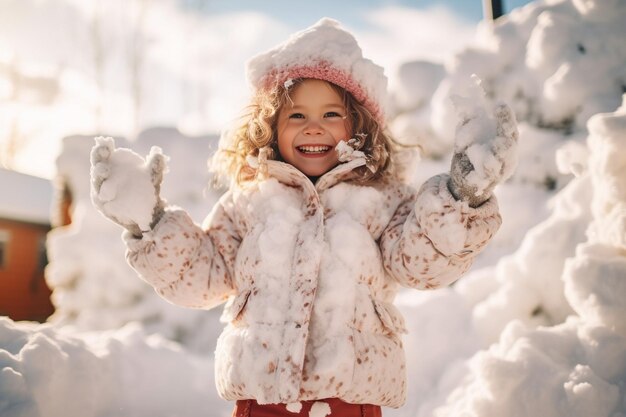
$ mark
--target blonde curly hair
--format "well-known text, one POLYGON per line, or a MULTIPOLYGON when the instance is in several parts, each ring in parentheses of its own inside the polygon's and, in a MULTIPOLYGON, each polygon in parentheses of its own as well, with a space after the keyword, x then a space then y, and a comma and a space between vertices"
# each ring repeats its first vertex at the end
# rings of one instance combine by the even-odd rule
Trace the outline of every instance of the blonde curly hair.
MULTIPOLYGON (((258 171, 249 165, 246 159, 250 156, 258 156, 260 149, 268 147, 272 150, 267 154, 268 159, 282 160, 278 151, 277 136, 277 121, 280 109, 291 100, 289 95, 304 79, 296 79, 287 85, 277 85, 270 89, 256 91, 249 104, 233 129, 229 130, 224 133, 218 149, 211 162, 211 168, 222 180, 226 179, 238 185, 254 180, 258 171)), ((346 90, 330 82, 326 81, 342 98, 347 113, 350 117, 350 124, 355 140, 350 143, 366 155, 367 165, 355 169, 357 176, 350 181, 364 185, 383 180, 388 180, 398 176, 394 160, 398 145, 384 128, 378 123, 373 115, 346 90)))

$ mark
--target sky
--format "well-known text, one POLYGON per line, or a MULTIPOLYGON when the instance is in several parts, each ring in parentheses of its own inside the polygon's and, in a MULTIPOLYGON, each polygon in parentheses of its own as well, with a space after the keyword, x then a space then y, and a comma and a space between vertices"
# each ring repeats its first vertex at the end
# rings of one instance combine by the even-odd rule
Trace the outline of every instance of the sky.
MULTIPOLYGON (((391 6, 398 6, 421 10, 437 7, 443 7, 471 22, 477 23, 483 18, 483 5, 481 0, 347 0, 339 2, 335 1, 301 2, 295 8, 293 2, 288 0, 279 0, 264 2, 253 0, 244 0, 224 2, 214 1, 180 0, 181 6, 193 9, 201 9, 207 12, 230 12, 244 9, 268 12, 270 7, 273 15, 282 20, 301 26, 309 25, 324 15, 332 14, 345 23, 356 26, 367 26, 367 20, 363 18, 364 11, 391 6)), ((505 12, 529 2, 529 0, 503 0, 502 4, 505 12)))
MULTIPOLYGON (((325 16, 336 18, 356 36, 366 56, 384 67, 392 87, 395 73, 401 63, 417 59, 442 62, 471 39, 482 16, 482 1, 385 0, 300 2, 297 7, 289 0, 265 1, 147 0, 3 0, 0 4, 0 165, 25 173, 50 178, 54 177, 56 156, 60 150, 62 137, 72 134, 123 136, 132 139, 144 128, 173 124, 189 136, 220 132, 231 122, 245 105, 249 92, 244 75, 244 64, 250 58, 284 40, 289 34, 305 28, 325 16)), ((506 10, 519 3, 505 2, 506 10)))

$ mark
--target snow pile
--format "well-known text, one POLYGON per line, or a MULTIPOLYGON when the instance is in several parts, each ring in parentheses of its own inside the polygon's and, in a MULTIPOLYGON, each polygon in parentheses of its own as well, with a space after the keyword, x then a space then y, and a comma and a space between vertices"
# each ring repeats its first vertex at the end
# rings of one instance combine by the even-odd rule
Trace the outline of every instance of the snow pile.
POLYGON ((422 61, 412 61, 404 64, 399 68, 395 85, 391 90, 390 95, 392 102, 391 107, 393 116, 389 126, 395 137, 400 143, 418 146, 424 155, 435 158, 440 158, 450 150, 450 143, 437 139, 430 122, 432 110, 430 105, 431 99, 439 84, 447 74, 443 65, 422 61))
MULTIPOLYGON (((590 226, 588 241, 577 248, 576 256, 567 262, 564 275, 566 297, 579 316, 592 325, 607 327, 626 339, 626 248, 626 94, 624 104, 615 113, 594 115, 589 122, 590 137, 589 142, 591 153, 589 165, 592 182, 594 186, 594 198, 592 203, 593 221, 590 226)), ((612 364, 616 369, 620 368, 619 362, 612 364)), ((621 367, 626 373, 626 362, 621 367)))
POLYGON ((474 324, 486 344, 497 340, 506 325, 513 320, 519 320, 529 325, 544 325, 561 323, 572 311, 565 299, 563 283, 561 277, 566 259, 575 253, 576 245, 584 240, 587 226, 590 220, 590 211, 588 205, 592 197, 590 183, 586 177, 574 180, 551 200, 552 212, 548 218, 534 227, 525 235, 519 248, 514 254, 502 258, 492 270, 475 271, 459 283, 458 289, 474 306, 472 313, 474 324))
MULTIPOLYGON (((504 226, 524 216, 528 207, 508 200, 514 195, 526 197, 529 190, 538 186, 550 194, 561 190, 549 200, 550 215, 529 230, 516 252, 501 259, 496 265, 475 269, 452 289, 463 301, 449 301, 464 304, 470 319, 462 335, 479 347, 474 354, 448 348, 437 356, 448 361, 437 366, 434 376, 408 372, 415 400, 410 399, 405 412, 391 412, 392 416, 506 415, 579 416, 620 416, 626 414, 626 342, 617 317, 625 317, 623 256, 624 222, 624 150, 617 138, 624 137, 623 111, 593 117, 588 125, 591 135, 586 145, 587 132, 585 124, 594 110, 613 111, 623 90, 623 75, 615 75, 626 67, 626 52, 616 40, 624 37, 623 17, 625 9, 623 2, 537 2, 517 11, 483 34, 496 48, 470 48, 456 56, 429 104, 412 114, 423 132, 434 132, 430 140, 446 140, 450 150, 455 126, 448 121, 454 110, 448 96, 462 90, 470 74, 479 74, 489 95, 514 104, 520 123, 520 162, 514 180, 496 190, 503 210, 504 226), (573 84, 553 97, 567 102, 565 107, 540 96, 557 68, 542 73, 537 70, 568 61, 587 62, 578 75, 592 70, 593 81, 573 84), (569 16, 553 24, 554 35, 574 48, 553 47, 551 40, 528 42, 531 34, 544 32, 543 19, 569 16), (544 66, 529 67, 527 56, 545 57, 544 66), (595 84, 596 75, 609 81, 613 88, 606 90, 604 81, 595 84), (425 387, 415 377, 437 382, 435 386, 425 387), (582 10, 605 10, 596 19, 582 10), (583 54, 576 47, 579 38, 588 45, 583 54), (608 244, 609 248, 591 244, 596 238, 608 244), (567 114, 556 117, 555 109, 569 109, 567 114)), ((420 304, 431 300, 430 294, 400 300, 412 334, 435 325, 440 333, 450 318, 430 321, 418 314, 420 304)), ((433 333, 426 331, 413 354, 434 363, 428 353, 440 346, 427 344, 433 333)), ((486 251, 491 260, 502 235, 498 234, 486 251)), ((449 344, 457 335, 444 333, 449 344)), ((402 113, 397 120, 411 113, 402 113)))
MULTIPOLYGON (((53 291, 52 300, 57 310, 50 321, 60 325, 72 325, 83 330, 113 329, 132 321, 141 321, 152 331, 157 331, 170 338, 183 341, 192 348, 212 349, 215 336, 211 330, 218 327, 217 313, 204 313, 178 308, 163 302, 150 287, 137 278, 136 274, 127 264, 124 257, 125 247, 121 239, 122 228, 103 217, 90 202, 89 153, 95 142, 92 136, 65 137, 63 151, 57 160, 58 172, 57 181, 65 183, 72 193, 72 221, 70 225, 53 229, 48 236, 48 256, 50 262, 46 271, 46 278, 53 291)), ((143 132, 133 143, 120 138, 116 139, 117 146, 132 148, 139 154, 146 154, 152 145, 160 146, 172 159, 162 187, 162 195, 171 203, 186 207, 196 222, 201 222, 220 194, 207 188, 211 177, 207 171, 207 160, 217 142, 217 137, 188 138, 174 129, 159 128, 143 132)))
MULTIPOLYGON (((545 417, 574 416, 587 417, 591 415, 601 417, 622 416, 626 411, 626 269, 626 142, 626 102, 615 113, 594 115, 589 122, 589 141, 590 155, 588 179, 580 179, 585 184, 593 183, 593 214, 585 242, 576 246, 575 255, 558 268, 548 272, 561 272, 565 285, 564 292, 568 305, 578 315, 570 315, 563 323, 550 327, 536 327, 524 325, 521 320, 509 320, 497 343, 475 355, 469 362, 470 374, 448 397, 447 404, 435 411, 434 416, 464 415, 481 416, 503 415, 512 416, 540 415, 545 417)), ((517 286, 509 282, 498 290, 499 309, 483 313, 482 319, 487 322, 500 313, 518 309, 521 317, 543 316, 544 321, 555 320, 567 312, 558 300, 541 299, 540 285, 517 286), (529 308, 538 301, 542 301, 529 315, 529 308)), ((546 286, 554 285, 542 271, 536 271, 546 286)), ((551 238, 568 236, 563 233, 551 233, 551 238)), ((480 305, 474 309, 475 316, 481 310, 480 305)), ((553 288, 549 291, 555 295, 560 293, 553 288)))
POLYGON ((7 417, 56 417, 63 416, 80 417, 117 416, 189 416, 208 415, 218 417, 230 416, 231 406, 219 399, 214 387, 212 358, 205 356, 196 356, 188 352, 182 352, 180 346, 157 335, 148 335, 137 324, 129 325, 114 331, 95 333, 67 333, 49 325, 37 325, 17 324, 6 318, 0 317, 0 415, 7 417))
POLYGON ((484 81, 485 88, 489 94, 512 104, 518 117, 536 126, 584 130, 589 117, 597 112, 612 111, 619 106, 626 81, 626 46, 623 41, 626 31, 623 23, 626 13, 622 1, 557 0, 532 3, 513 12, 494 26, 483 24, 477 45, 458 54, 447 66, 449 74, 433 97, 433 124, 442 139, 452 139, 452 132, 446 122, 451 111, 446 99, 446 91, 451 91, 470 74, 475 73, 484 81))
MULTIPOLYGON (((494 25, 483 22, 479 29, 479 35, 474 45, 457 54, 445 64, 445 73, 435 91, 424 89, 419 90, 423 95, 416 103, 428 100, 430 105, 398 106, 399 113, 390 125, 394 133, 403 140, 418 144, 428 156, 441 157, 451 150, 454 138, 454 108, 449 98, 451 94, 463 92, 469 76, 476 73, 483 81, 483 85, 489 97, 501 99, 512 106, 520 123, 520 165, 514 177, 519 181, 540 184, 553 188, 562 186, 569 179, 559 172, 554 161, 555 152, 561 147, 584 140, 587 120, 594 113, 612 111, 619 106, 621 95, 626 89, 626 27, 623 23, 626 17, 626 10, 622 1, 553 0, 535 2, 514 11, 494 25), (574 134, 568 138, 555 131, 574 134)), ((417 62, 404 67, 394 92, 394 97, 402 97, 404 91, 411 91, 419 80, 429 79, 436 83, 442 69, 417 62)))

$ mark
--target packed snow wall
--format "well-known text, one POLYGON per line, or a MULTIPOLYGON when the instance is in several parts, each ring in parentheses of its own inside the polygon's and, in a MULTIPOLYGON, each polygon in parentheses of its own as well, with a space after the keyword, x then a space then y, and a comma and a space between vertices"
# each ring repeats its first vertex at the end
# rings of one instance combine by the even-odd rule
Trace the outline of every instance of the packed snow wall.
MULTIPOLYGON (((53 292, 52 298, 56 311, 49 321, 58 325, 72 325, 81 330, 99 330, 114 329, 133 321, 141 321, 149 331, 156 331, 170 338, 201 349, 212 350, 214 343, 208 330, 217 325, 216 314, 183 309, 170 305, 159 297, 150 286, 138 279, 135 272, 127 265, 124 254, 125 248, 121 238, 122 228, 108 220, 97 211, 90 201, 90 151, 95 142, 93 137, 73 136, 64 139, 62 151, 57 160, 57 183, 72 195, 71 224, 53 229, 48 238, 49 264, 46 271, 46 279, 53 292)), ((160 146, 170 158, 161 193, 169 202, 186 208, 199 224, 208 213, 222 191, 210 186, 211 178, 208 169, 208 159, 217 146, 217 136, 187 137, 172 128, 156 128, 142 132, 133 142, 118 138, 116 146, 130 148, 142 155, 146 155, 152 145, 160 146)))

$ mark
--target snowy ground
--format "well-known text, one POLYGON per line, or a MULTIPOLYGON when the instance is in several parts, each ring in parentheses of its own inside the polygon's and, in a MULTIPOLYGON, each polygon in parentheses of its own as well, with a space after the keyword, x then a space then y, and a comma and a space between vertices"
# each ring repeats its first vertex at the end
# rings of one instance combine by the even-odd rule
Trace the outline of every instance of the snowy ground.
MULTIPOLYGON (((626 151, 626 107, 618 108, 626 88, 625 3, 620 0, 554 0, 535 3, 516 11, 494 28, 483 27, 481 40, 453 57, 445 66, 422 62, 407 63, 394 96, 392 130, 405 141, 420 144, 426 154, 413 173, 415 183, 448 168, 454 123, 448 95, 461 89, 471 72, 480 75, 489 95, 512 103, 520 121, 520 163, 514 178, 497 190, 505 224, 468 275, 451 288, 431 292, 403 291, 397 300, 410 332, 404 339, 408 362, 409 396, 402 410, 384 410, 386 417, 493 416, 626 417, 626 151)), ((125 266, 119 231, 95 212, 88 198, 88 152, 93 143, 90 138, 67 138, 57 164, 59 174, 75 190, 74 224, 50 233, 48 279, 53 288, 57 314, 44 326, 0 318, 0 415, 10 417, 229 416, 233 405, 217 398, 213 380, 213 351, 220 329, 219 310, 204 312, 184 310, 165 304, 125 266)), ((217 138, 186 138, 170 130, 152 130, 127 145, 144 155, 154 143, 171 156, 171 171, 165 178, 164 193, 171 202, 186 207, 199 222, 218 196, 207 191, 206 160, 217 138)))

